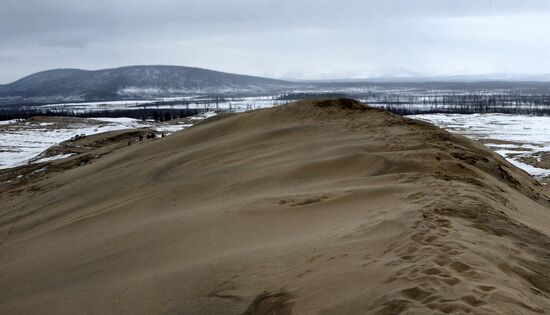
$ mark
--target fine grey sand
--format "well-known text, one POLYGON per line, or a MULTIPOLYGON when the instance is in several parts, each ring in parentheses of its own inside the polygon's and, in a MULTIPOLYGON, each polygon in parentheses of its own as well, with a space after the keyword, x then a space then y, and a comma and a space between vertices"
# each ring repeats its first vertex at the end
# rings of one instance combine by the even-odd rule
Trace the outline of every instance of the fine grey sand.
POLYGON ((424 314, 428 313, 531 314, 550 312, 550 202, 539 183, 479 143, 449 133, 430 124, 368 108, 350 99, 298 102, 274 108, 212 118, 166 138, 121 147, 86 164, 52 172, 26 185, 13 186, 0 192, 0 314, 424 314))

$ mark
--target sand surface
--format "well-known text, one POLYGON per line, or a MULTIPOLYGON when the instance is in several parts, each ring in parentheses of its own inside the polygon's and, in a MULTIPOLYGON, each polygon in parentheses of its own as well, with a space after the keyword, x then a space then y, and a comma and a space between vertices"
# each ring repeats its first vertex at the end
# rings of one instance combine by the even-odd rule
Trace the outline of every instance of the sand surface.
POLYGON ((350 100, 300 102, 274 108, 212 118, 166 138, 123 147, 88 163, 39 177, 31 184, 5 188, 0 194, 0 314, 421 314, 432 313, 525 314, 550 312, 550 202, 539 183, 482 145, 425 123, 366 108, 350 100))

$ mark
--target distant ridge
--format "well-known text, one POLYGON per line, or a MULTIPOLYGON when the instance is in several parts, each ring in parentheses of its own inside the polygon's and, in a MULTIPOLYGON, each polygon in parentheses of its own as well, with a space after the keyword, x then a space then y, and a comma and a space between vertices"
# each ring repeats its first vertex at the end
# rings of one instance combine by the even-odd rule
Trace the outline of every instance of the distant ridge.
POLYGON ((39 101, 85 101, 110 100, 134 98, 166 97, 192 93, 225 93, 277 91, 302 85, 292 82, 252 76, 227 73, 199 68, 178 66, 151 65, 153 66, 130 66, 117 68, 97 70, 63 69, 58 69, 43 71, 27 76, 12 83, 0 86, 0 98, 3 103, 10 102, 39 101))
POLYGON ((312 80, 304 80, 305 82, 316 83, 478 83, 495 82, 510 83, 533 82, 550 82, 550 74, 532 74, 528 75, 518 74, 495 73, 493 74, 467 75, 451 75, 429 76, 411 75, 413 76, 379 76, 363 78, 346 78, 334 79, 312 80))

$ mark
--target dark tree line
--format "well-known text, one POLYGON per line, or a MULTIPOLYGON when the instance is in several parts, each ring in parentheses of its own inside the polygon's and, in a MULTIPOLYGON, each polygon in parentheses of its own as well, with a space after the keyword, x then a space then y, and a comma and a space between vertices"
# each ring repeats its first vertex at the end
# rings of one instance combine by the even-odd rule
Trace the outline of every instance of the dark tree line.
POLYGON ((340 93, 287 93, 289 94, 284 94, 277 97, 277 100, 289 101, 306 100, 310 99, 329 98, 350 98, 350 94, 340 93))
POLYGON ((550 107, 540 108, 542 107, 510 106, 503 107, 501 106, 466 105, 445 106, 437 105, 419 106, 412 104, 391 104, 387 105, 376 105, 375 107, 382 108, 390 112, 401 115, 433 114, 443 113, 444 114, 465 114, 488 113, 494 113, 520 115, 543 116, 550 116, 550 107))
POLYGON ((391 112, 403 115, 435 113, 457 113, 461 114, 484 113, 498 113, 522 115, 550 115, 550 93, 534 91, 530 89, 518 90, 495 89, 491 90, 428 90, 406 89, 370 91, 343 93, 294 93, 281 95, 278 99, 290 101, 317 98, 337 98, 344 97, 357 99, 371 106, 385 109, 391 112))
MULTIPOLYGON (((483 113, 498 113, 522 115, 550 115, 550 84, 508 84, 503 83, 451 84, 433 85, 414 84, 403 86, 385 86, 362 88, 358 84, 357 88, 345 88, 341 90, 328 88, 324 91, 290 92, 270 96, 272 106, 283 102, 317 98, 353 98, 370 105, 403 115, 437 113, 458 113, 462 114, 483 113)), ((101 106, 97 109, 86 109, 86 107, 56 105, 48 106, 35 106, 16 105, 0 107, 0 119, 28 118, 34 116, 106 117, 128 117, 140 119, 151 119, 162 121, 185 117, 209 110, 217 110, 238 111, 256 109, 255 101, 237 97, 233 95, 204 95, 194 98, 174 100, 160 100, 145 104, 128 103, 126 109, 109 109, 101 106)))
POLYGON ((97 110, 91 111, 72 110, 69 108, 52 110, 51 109, 36 107, 19 107, 15 108, 9 107, 0 107, 0 120, 21 119, 26 119, 35 116, 53 116, 76 117, 90 118, 105 117, 117 118, 126 117, 145 120, 146 119, 153 119, 157 121, 165 121, 178 118, 182 118, 198 114, 204 110, 200 109, 160 109, 148 108, 142 109, 138 108, 134 109, 97 110))
POLYGON ((192 108, 198 108, 206 110, 219 110, 219 104, 227 101, 227 99, 220 97, 211 97, 207 96, 205 97, 196 98, 189 100, 162 100, 140 104, 130 105, 130 107, 139 108, 137 107, 144 108, 161 108, 159 107, 183 108, 189 110, 192 108))
POLYGON ((497 113, 523 115, 536 115, 543 116, 550 115, 550 94, 532 94, 528 92, 494 91, 489 92, 449 93, 417 94, 383 95, 367 98, 365 101, 375 107, 380 107, 392 112, 403 115, 414 114, 437 113, 456 113, 461 114, 484 113, 497 113))
POLYGON ((536 108, 536 107, 545 108, 550 107, 550 94, 533 94, 522 92, 517 92, 513 93, 507 92, 492 92, 490 93, 450 93, 416 94, 405 93, 399 94, 379 94, 364 98, 371 104, 398 105, 409 105, 446 106, 472 106, 480 108, 513 107, 517 107, 522 106, 536 108))

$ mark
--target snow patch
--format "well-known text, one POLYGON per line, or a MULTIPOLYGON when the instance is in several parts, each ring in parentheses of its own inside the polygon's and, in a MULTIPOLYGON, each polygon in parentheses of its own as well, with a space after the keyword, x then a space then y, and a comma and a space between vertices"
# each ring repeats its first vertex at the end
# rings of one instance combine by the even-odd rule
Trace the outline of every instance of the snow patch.
POLYGON ((75 154, 61 154, 59 155, 48 157, 42 158, 34 161, 34 163, 40 163, 53 161, 55 160, 67 158, 75 154))
POLYGON ((550 117, 544 116, 528 116, 501 114, 424 114, 407 116, 409 117, 427 121, 452 132, 461 134, 476 140, 485 140, 486 146, 495 148, 497 153, 505 158, 514 165, 522 169, 534 177, 543 177, 550 176, 550 170, 538 168, 527 164, 520 161, 521 158, 532 156, 540 152, 550 152, 550 117), (505 141, 513 143, 491 143, 492 139, 495 142, 505 141), (523 148, 528 150, 521 150, 523 148))
POLYGON ((14 120, 6 120, 0 121, 0 125, 7 125, 12 124, 18 122, 18 120, 16 119, 12 119, 14 120))
MULTIPOLYGON (((151 128, 166 135, 176 132, 189 127, 199 121, 216 115, 216 113, 211 111, 194 116, 189 119, 193 123, 162 123, 151 121, 145 121, 129 118, 95 118, 90 120, 97 121, 97 124, 86 122, 70 124, 64 128, 53 129, 42 128, 49 125, 36 124, 32 124, 15 120, 10 122, 17 125, 7 126, 0 133, 0 169, 10 168, 26 164, 34 158, 39 158, 39 154, 50 147, 67 140, 76 135, 84 134, 89 135, 124 129, 151 128)), ((45 161, 39 159, 40 163, 45 161)))

